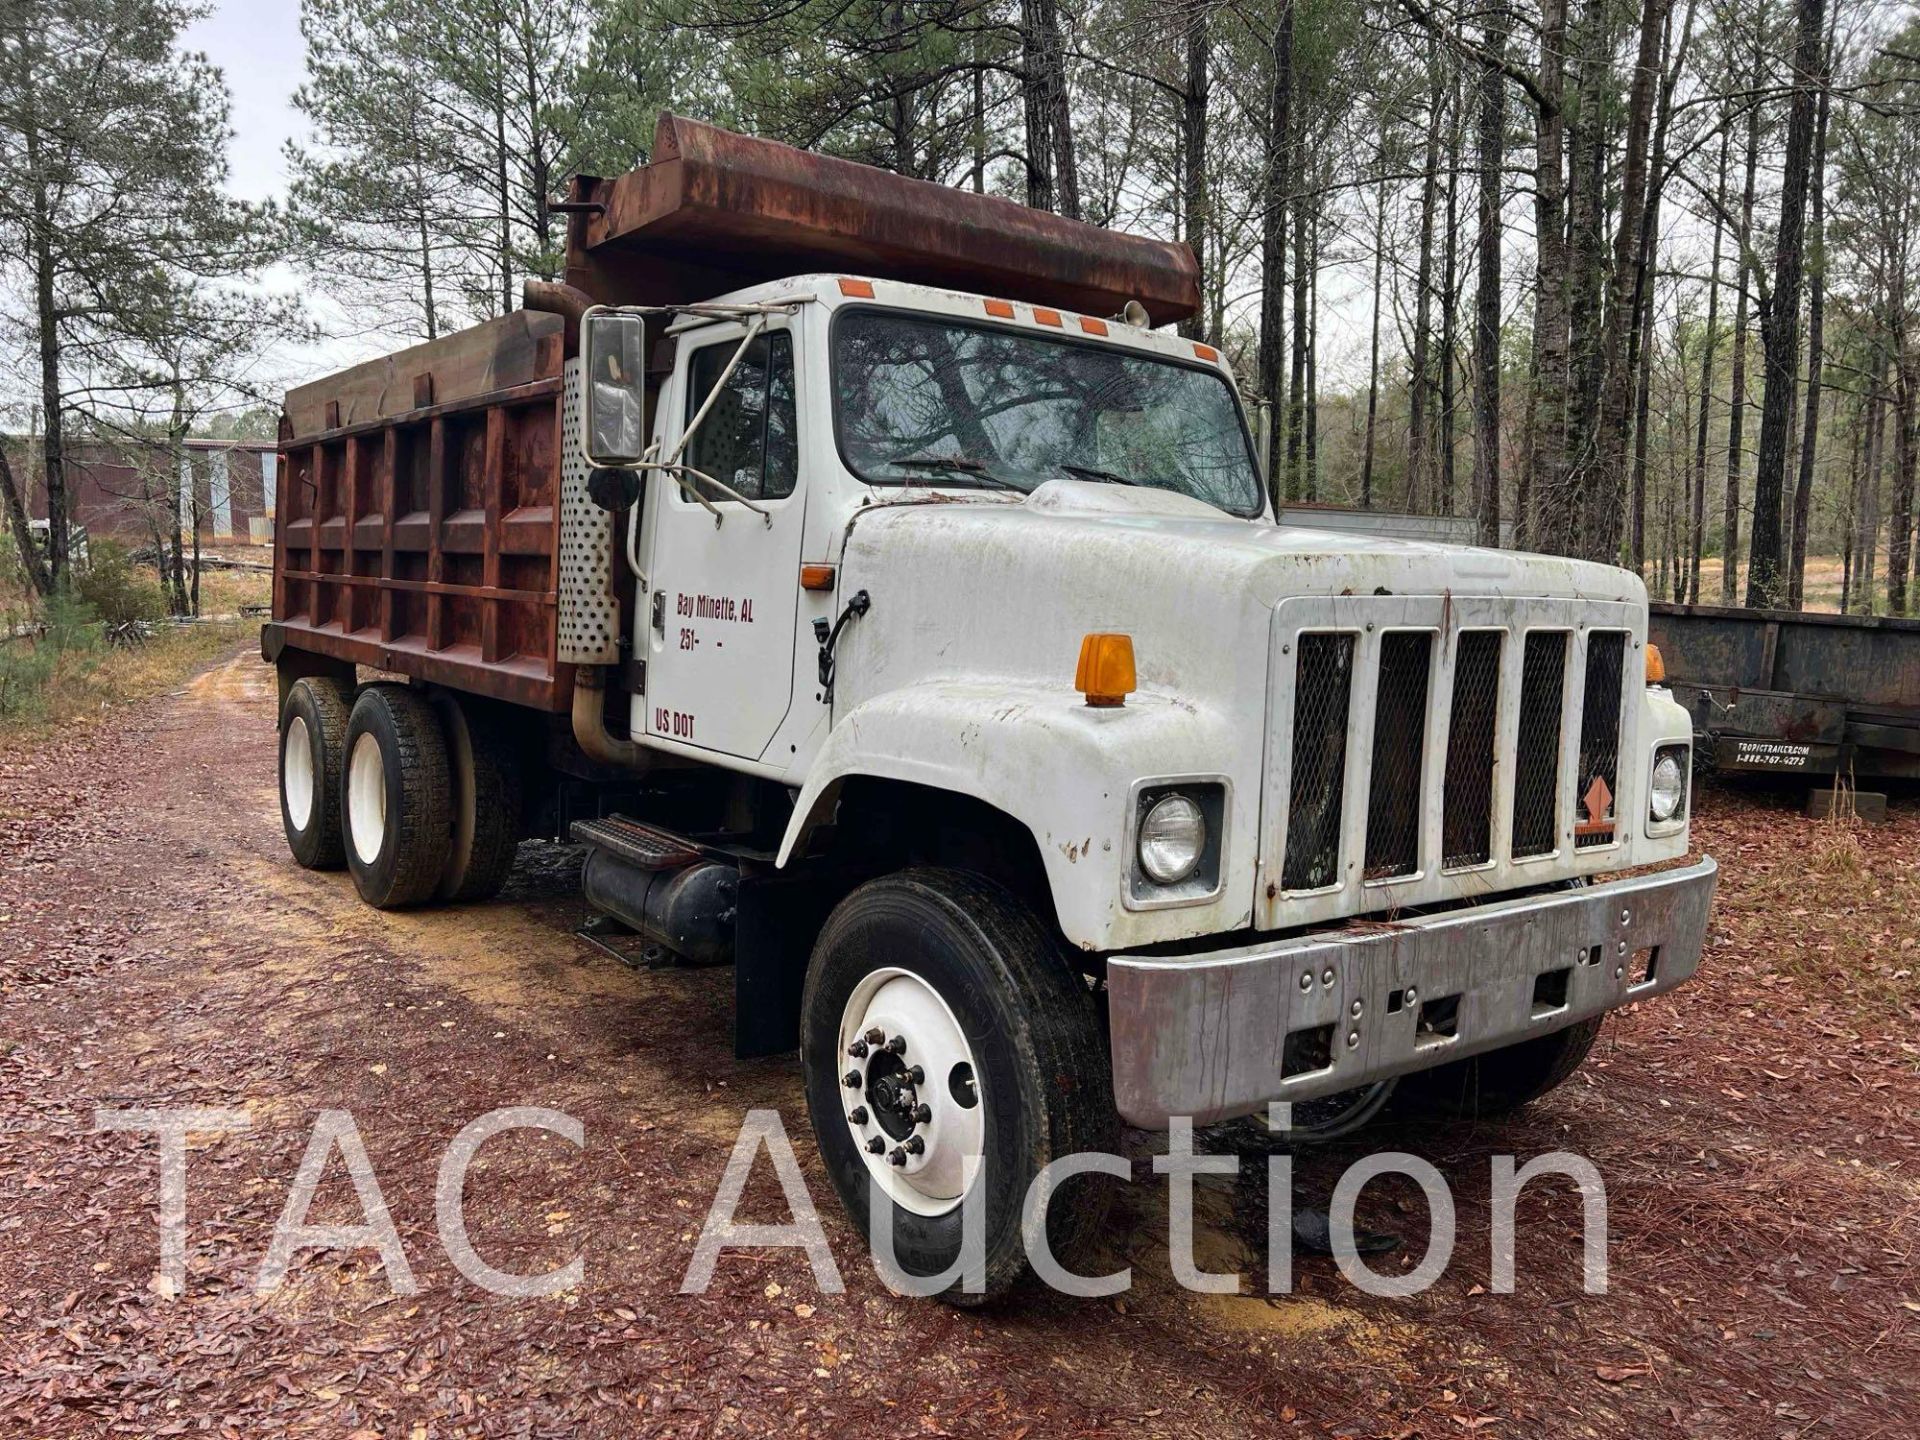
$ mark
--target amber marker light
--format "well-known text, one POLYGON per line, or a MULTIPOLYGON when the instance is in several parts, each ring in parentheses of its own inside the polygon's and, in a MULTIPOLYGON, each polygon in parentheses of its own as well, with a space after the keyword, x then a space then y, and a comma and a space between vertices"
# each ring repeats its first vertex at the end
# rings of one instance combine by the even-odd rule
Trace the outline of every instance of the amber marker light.
POLYGON ((1076 672, 1075 688, 1084 694, 1088 707, 1111 708, 1124 705, 1125 697, 1137 688, 1133 646, 1130 635, 1123 633, 1089 633, 1083 639, 1076 672))
POLYGON ((805 564, 800 568, 800 585, 803 590, 812 591, 830 591, 834 588, 836 571, 834 566, 822 564, 805 564))
POLYGON ((837 282, 843 297, 873 299, 875 295, 872 283, 866 280, 850 278, 842 278, 837 282))
POLYGON ((985 313, 992 317, 1011 320, 1016 317, 1013 305, 1007 301, 992 299, 987 299, 982 302, 985 313))
POLYGON ((1664 658, 1658 646, 1650 642, 1645 645, 1645 683, 1650 686, 1664 684, 1667 678, 1664 658))
POLYGON ((1083 332, 1097 336, 1108 336, 1108 327, 1104 321, 1090 317, 1082 317, 1079 322, 1083 332))
POLYGON ((1208 363, 1217 363, 1219 358, 1218 351, 1212 347, 1205 344, 1196 342, 1193 346, 1194 353, 1197 358, 1208 363))

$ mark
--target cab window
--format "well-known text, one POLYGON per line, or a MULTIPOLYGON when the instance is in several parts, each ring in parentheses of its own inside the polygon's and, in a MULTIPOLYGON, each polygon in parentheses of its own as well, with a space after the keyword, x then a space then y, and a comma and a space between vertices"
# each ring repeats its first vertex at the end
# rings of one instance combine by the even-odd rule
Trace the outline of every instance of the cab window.
MULTIPOLYGON (((798 455, 793 356, 790 333, 779 331, 756 337, 727 378, 723 390, 689 445, 685 463, 752 500, 777 500, 792 495, 796 485, 798 455)), ((737 340, 702 347, 691 356, 687 422, 699 411, 735 352, 737 340)), ((715 503, 725 503, 729 497, 719 491, 708 494, 715 503)))

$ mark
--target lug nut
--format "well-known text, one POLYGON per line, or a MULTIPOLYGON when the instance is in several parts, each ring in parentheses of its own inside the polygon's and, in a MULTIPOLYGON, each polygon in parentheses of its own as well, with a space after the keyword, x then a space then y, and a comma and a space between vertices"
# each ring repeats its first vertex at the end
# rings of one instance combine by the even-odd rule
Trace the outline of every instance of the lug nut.
POLYGON ((907 1078, 911 1084, 917 1086, 925 1083, 926 1077, 924 1068, 919 1065, 914 1065, 905 1072, 907 1078))
POLYGON ((886 1040, 885 1049, 896 1055, 904 1054, 907 1047, 905 1037, 897 1035, 886 1040))
POLYGON ((909 1154, 918 1155, 924 1153, 926 1147, 923 1139, 917 1135, 909 1137, 905 1142, 904 1147, 909 1154))
POLYGON ((906 1152, 897 1146, 887 1154, 889 1162, 896 1167, 904 1167, 907 1162, 906 1152))
POLYGON ((867 1152, 877 1155, 883 1153, 886 1148, 885 1142, 878 1136, 870 1138, 866 1143, 867 1152))
POLYGON ((877 1026, 869 1029, 865 1034, 865 1040, 871 1044, 878 1045, 884 1042, 885 1038, 884 1032, 877 1026))
POLYGON ((843 1076, 843 1082, 846 1087, 852 1089, 860 1088, 863 1082, 863 1078, 859 1070, 850 1070, 843 1076))
POLYGON ((912 1112, 914 1121, 918 1124, 925 1124, 930 1122, 932 1118, 932 1112, 929 1105, 923 1103, 916 1106, 912 1112))
POLYGON ((866 1041, 857 1039, 848 1048, 847 1052, 850 1057, 858 1059, 864 1059, 870 1050, 866 1041))
POLYGON ((858 1106, 847 1115, 851 1124, 858 1126, 865 1126, 869 1119, 869 1114, 864 1106, 858 1106))

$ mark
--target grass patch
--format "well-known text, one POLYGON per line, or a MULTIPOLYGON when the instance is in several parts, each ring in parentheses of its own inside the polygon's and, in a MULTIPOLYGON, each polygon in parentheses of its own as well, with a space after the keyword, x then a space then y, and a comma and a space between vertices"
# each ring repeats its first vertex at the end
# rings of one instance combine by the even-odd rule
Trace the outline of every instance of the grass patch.
POLYGON ((155 626, 142 644, 109 644, 100 623, 76 602, 64 601, 49 605, 45 632, 14 637, 0 647, 0 753, 12 751, 55 731, 93 722, 114 704, 151 698, 175 688, 200 667, 228 652, 257 631, 257 621, 155 626))

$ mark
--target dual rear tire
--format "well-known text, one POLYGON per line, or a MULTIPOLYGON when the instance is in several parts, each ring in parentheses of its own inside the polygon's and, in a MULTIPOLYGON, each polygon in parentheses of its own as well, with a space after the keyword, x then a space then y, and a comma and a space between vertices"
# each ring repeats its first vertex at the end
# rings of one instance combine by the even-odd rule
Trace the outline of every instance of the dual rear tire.
POLYGON ((280 790, 284 831, 296 861, 310 870, 347 867, 364 902, 382 909, 403 908, 436 899, 470 901, 490 898, 505 882, 517 846, 521 791, 514 757, 495 727, 480 725, 451 698, 436 704, 404 685, 382 683, 363 687, 349 705, 344 687, 326 677, 304 677, 289 688, 281 715, 280 790))

